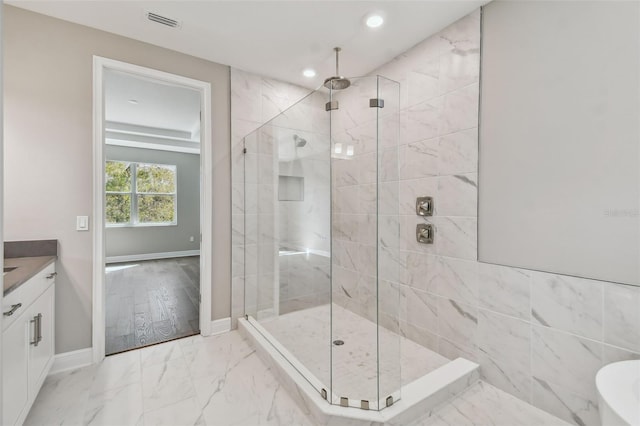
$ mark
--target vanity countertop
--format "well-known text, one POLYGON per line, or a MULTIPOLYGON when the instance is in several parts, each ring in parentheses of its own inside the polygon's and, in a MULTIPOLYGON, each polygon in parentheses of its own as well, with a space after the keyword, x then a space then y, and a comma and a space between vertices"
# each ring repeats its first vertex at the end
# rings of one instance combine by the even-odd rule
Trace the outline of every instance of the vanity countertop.
POLYGON ((37 274, 56 260, 57 256, 36 256, 32 257, 4 258, 4 268, 16 268, 4 274, 4 283, 3 288, 5 296, 37 274))

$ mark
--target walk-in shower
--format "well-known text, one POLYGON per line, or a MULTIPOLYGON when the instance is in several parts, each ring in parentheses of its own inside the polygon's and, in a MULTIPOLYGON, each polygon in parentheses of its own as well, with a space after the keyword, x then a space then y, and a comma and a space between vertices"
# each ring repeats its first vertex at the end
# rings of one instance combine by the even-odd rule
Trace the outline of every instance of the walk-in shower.
POLYGON ((346 79, 337 73, 326 84, 245 137, 245 309, 247 324, 259 332, 306 380, 330 404, 369 410, 383 410, 401 399, 403 386, 446 364, 447 359, 404 337, 401 328, 403 275, 400 228, 399 160, 402 153, 399 147, 399 83, 379 76, 346 79), (332 82, 340 82, 338 91, 332 82))
POLYGON ((399 269, 398 158, 399 106, 399 83, 377 76, 349 79, 342 77, 337 75, 327 80, 326 88, 318 89, 245 138, 245 209, 245 311, 251 322, 257 323, 270 339, 329 403, 378 410, 400 399, 399 269), (304 196, 297 200, 278 201, 282 176, 293 177, 303 185, 304 196))

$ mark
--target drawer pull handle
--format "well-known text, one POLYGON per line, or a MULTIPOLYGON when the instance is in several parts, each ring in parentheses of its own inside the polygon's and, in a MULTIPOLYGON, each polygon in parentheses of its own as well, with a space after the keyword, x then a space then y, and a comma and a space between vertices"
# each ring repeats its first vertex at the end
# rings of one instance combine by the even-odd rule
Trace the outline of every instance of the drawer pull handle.
POLYGON ((8 311, 3 313, 4 316, 12 316, 22 305, 22 303, 19 303, 11 305, 11 309, 8 311))
POLYGON ((38 315, 34 316, 31 322, 34 323, 34 341, 31 342, 32 345, 37 346, 42 340, 42 326, 41 328, 42 315, 40 312, 38 315))
POLYGON ((46 276, 46 279, 53 279, 57 274, 57 272, 54 272, 46 276))

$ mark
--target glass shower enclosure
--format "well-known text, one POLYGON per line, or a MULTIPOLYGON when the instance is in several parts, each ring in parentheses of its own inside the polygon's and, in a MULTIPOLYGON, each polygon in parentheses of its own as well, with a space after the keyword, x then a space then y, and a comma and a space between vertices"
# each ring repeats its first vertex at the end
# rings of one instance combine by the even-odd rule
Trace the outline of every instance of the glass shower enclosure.
POLYGON ((400 287, 401 277, 399 197, 399 84, 379 75, 351 79, 351 86, 343 90, 319 88, 244 138, 245 156, 245 313, 249 322, 265 337, 330 404, 377 410, 390 406, 401 397, 400 344, 400 287))

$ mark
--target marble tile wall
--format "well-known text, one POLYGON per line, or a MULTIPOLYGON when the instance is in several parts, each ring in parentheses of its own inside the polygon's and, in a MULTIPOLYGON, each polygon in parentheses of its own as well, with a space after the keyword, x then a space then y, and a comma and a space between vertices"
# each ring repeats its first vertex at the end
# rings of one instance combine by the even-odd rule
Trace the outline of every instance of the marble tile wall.
POLYGON ((232 327, 236 328, 236 320, 245 314, 245 300, 256 309, 259 302, 265 305, 273 304, 275 295, 273 285, 278 248, 275 243, 276 217, 275 212, 277 195, 274 191, 276 176, 273 172, 277 158, 277 146, 273 145, 271 126, 258 133, 251 133, 308 94, 309 90, 298 86, 260 76, 231 67, 231 127, 232 179, 232 327), (248 135, 247 152, 245 159, 243 137, 248 135), (247 173, 247 195, 245 204, 245 170, 247 173), (246 260, 245 264, 245 226, 247 235, 246 260), (245 296, 245 283, 248 290, 245 296))
POLYGON ((233 252, 232 317, 233 321, 246 312, 260 318, 297 309, 328 303, 329 275, 328 257, 330 204, 329 199, 329 120, 324 108, 325 96, 300 87, 234 69, 231 72, 232 91, 233 217, 233 252), (302 201, 278 201, 278 175, 300 176, 304 178, 304 196, 302 201), (317 252, 324 255, 299 256, 294 259, 279 256, 279 250, 284 247, 296 250, 317 252), (300 139, 307 141, 303 146, 295 146, 300 139), (299 282, 293 282, 292 277, 300 277, 299 282))
MULTIPOLYGON (((640 357, 640 288, 477 262, 478 126, 480 39, 480 17, 479 10, 437 33, 372 73, 400 81, 401 143, 397 151, 382 150, 383 165, 397 162, 400 245, 399 285, 395 294, 382 291, 388 304, 399 298, 401 331, 405 336, 449 358, 463 357, 480 363, 484 379, 502 390, 577 425, 599 424, 594 378, 597 368, 612 362, 640 357), (415 243, 415 225, 423 220, 414 214, 415 196, 435 196, 437 214, 427 220, 436 226, 435 244, 428 246, 415 243)), ((344 116, 343 136, 362 152, 357 161, 333 161, 336 212, 333 219, 333 280, 355 297, 336 299, 344 306, 366 317, 374 314, 371 301, 375 300, 375 281, 370 274, 360 274, 375 259, 375 243, 366 239, 372 223, 365 215, 352 222, 346 216, 370 207, 373 199, 365 186, 376 182, 375 154, 369 151, 375 134, 371 128, 348 122, 354 117, 344 116), (358 184, 358 191, 348 188, 358 184)), ((275 111, 271 97, 284 102, 285 96, 271 95, 272 86, 263 78, 232 70, 232 98, 253 99, 245 108, 238 100, 232 108, 234 140, 234 166, 239 154, 237 138, 257 126, 262 118, 261 91, 266 90, 266 111, 275 111)), ((241 165, 234 168, 234 236, 242 235, 242 172, 241 165)), ((242 311, 242 272, 234 274, 234 318, 242 311)), ((234 238, 234 266, 243 267, 243 250, 236 250, 239 239, 234 238)))
POLYGON ((350 87, 346 90, 332 93, 332 99, 338 101, 339 108, 331 112, 332 170, 333 269, 332 286, 332 301, 374 322, 378 321, 388 329, 399 332, 400 278, 403 270, 400 252, 400 227, 399 204, 400 191, 399 172, 399 139, 400 113, 399 109, 400 87, 397 82, 373 75, 366 77, 352 79, 350 87), (380 97, 385 101, 384 108, 371 108, 369 100, 380 97))
POLYGON ((330 303, 330 287, 331 283, 330 266, 330 258, 312 253, 307 254, 303 253, 279 257, 279 294, 280 314, 284 314, 299 310, 306 309, 330 303))
MULTIPOLYGON (((599 425, 595 373, 601 366, 615 361, 640 357, 640 288, 477 262, 478 132, 480 33, 480 14, 479 10, 455 23, 373 72, 401 82, 401 143, 399 151, 400 176, 399 201, 403 271, 400 288, 401 308, 401 331, 405 336, 450 358, 462 357, 479 362, 484 379, 504 391, 577 425, 599 425), (423 220, 415 215, 415 197, 427 194, 435 198, 436 215, 426 220, 436 226, 435 244, 428 246, 415 243, 415 225, 423 220)), ((348 246, 333 253, 337 264, 354 262, 364 251, 348 246)), ((349 182, 354 178, 347 173, 340 182, 349 182)))

